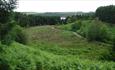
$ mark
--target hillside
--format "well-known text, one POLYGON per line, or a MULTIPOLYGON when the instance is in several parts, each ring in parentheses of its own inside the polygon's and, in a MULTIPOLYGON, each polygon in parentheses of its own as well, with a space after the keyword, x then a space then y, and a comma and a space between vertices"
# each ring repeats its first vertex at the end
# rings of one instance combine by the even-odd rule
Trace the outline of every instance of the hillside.
POLYGON ((57 28, 54 26, 38 26, 40 27, 35 27, 27 28, 25 31, 27 35, 28 39, 28 44, 35 47, 40 48, 41 50, 56 54, 57 55, 69 55, 73 56, 74 54, 74 57, 78 57, 82 58, 96 60, 94 59, 100 60, 105 58, 103 57, 110 54, 109 50, 111 49, 111 45, 99 42, 89 42, 84 38, 80 37, 73 32, 71 31, 64 30, 57 28), (92 57, 89 57, 90 56, 92 57))
POLYGON ((87 40, 83 38, 79 37, 74 33, 70 31, 63 30, 58 28, 59 29, 55 28, 58 26, 37 26, 39 27, 34 27, 28 28, 24 30, 27 35, 28 40, 28 44, 27 45, 23 45, 15 42, 11 45, 8 47, 7 47, 4 45, 0 45, 0 47, 4 47, 1 49, 1 53, 0 60, 0 70, 5 70, 3 69, 10 70, 48 70, 77 70, 75 69, 80 70, 107 70, 105 69, 114 70, 115 68, 114 68, 115 63, 111 61, 104 61, 100 60, 105 58, 103 57, 107 55, 110 53, 109 50, 111 46, 107 44, 98 42, 87 42, 87 40), (3 64, 1 64, 1 63, 5 63, 3 64))
POLYGON ((50 0, 48 1, 44 0, 44 1, 40 0, 36 1, 28 0, 23 1, 21 0, 1 0, 0 3, 0 70, 115 70, 115 6, 112 1, 101 2, 99 1, 77 1, 57 1, 50 0))
POLYGON ((68 70, 77 70, 75 69, 80 70, 104 70, 108 69, 109 70, 114 70, 115 68, 114 68, 115 63, 114 62, 110 62, 104 61, 106 62, 100 61, 94 60, 96 61, 86 59, 82 60, 84 59, 80 59, 77 57, 72 57, 64 55, 65 56, 61 55, 58 55, 51 53, 48 52, 34 47, 27 46, 17 43, 13 43, 12 45, 6 48, 5 49, 5 45, 4 48, 1 53, 0 59, 0 66, 0 70, 18 70, 16 69, 21 70, 61 70, 59 69, 68 70), (5 64, 1 64, 1 63, 3 63, 5 64))

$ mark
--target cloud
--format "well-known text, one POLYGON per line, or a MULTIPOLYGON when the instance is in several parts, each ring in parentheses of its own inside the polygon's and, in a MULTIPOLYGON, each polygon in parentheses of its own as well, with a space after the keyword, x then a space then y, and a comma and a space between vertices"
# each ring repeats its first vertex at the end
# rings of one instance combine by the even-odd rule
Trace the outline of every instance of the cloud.
POLYGON ((110 5, 115 5, 115 1, 113 0, 19 0, 19 3, 17 4, 19 4, 17 9, 16 10, 16 11, 25 12, 69 12, 82 11, 86 12, 91 11, 95 11, 97 7, 101 6, 110 5))

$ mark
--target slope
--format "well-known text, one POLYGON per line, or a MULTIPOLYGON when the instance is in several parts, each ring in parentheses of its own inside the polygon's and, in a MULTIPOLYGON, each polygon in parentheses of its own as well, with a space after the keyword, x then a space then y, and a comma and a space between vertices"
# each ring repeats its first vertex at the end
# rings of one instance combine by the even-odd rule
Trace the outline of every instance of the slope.
POLYGON ((111 45, 99 42, 89 42, 83 38, 81 37, 76 36, 76 34, 71 31, 68 31, 55 28, 55 26, 38 26, 40 27, 35 27, 27 28, 25 31, 26 35, 27 33, 28 41, 28 45, 39 48, 44 51, 45 51, 56 54, 57 55, 67 55, 73 57, 77 57, 85 59, 98 60, 104 59, 106 55, 107 58, 110 53, 111 47, 111 45))

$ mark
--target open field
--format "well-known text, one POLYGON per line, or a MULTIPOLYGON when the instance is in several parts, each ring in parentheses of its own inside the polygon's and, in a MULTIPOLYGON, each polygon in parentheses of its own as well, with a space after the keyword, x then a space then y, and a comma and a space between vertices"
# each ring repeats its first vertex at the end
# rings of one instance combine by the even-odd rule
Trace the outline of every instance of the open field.
POLYGON ((53 0, 48 1, 44 0, 44 1, 40 0, 36 1, 28 0, 23 1, 21 0, 0 0, 0 70, 115 70, 115 6, 113 1, 82 1, 65 1, 58 0, 53 1, 53 0))
POLYGON ((62 55, 74 55, 75 58, 75 56, 77 57, 86 58, 84 59, 88 58, 93 60, 96 59, 103 59, 103 56, 109 54, 109 50, 111 50, 111 45, 99 42, 88 42, 86 39, 77 37, 72 31, 68 31, 59 29, 57 29, 53 26, 42 26, 38 27, 34 27, 26 29, 27 34, 26 32, 26 34, 29 36, 27 36, 29 40, 28 40, 30 45, 37 47, 45 51, 47 51, 55 54, 62 55))
MULTIPOLYGON (((1 68, 0 70, 3 70, 5 66, 6 70, 17 70, 15 69, 22 70, 114 70, 115 68, 115 62, 111 60, 110 59, 111 55, 112 45, 108 43, 101 42, 95 41, 87 41, 87 39, 81 35, 76 32, 73 32, 71 27, 73 23, 69 23, 71 24, 61 25, 52 25, 38 26, 26 28, 23 30, 26 36, 27 40, 27 44, 25 45, 15 42, 11 45, 8 48, 6 45, 2 45, 1 43, 0 47, 4 47, 1 49, 1 55, 0 57, 1 63, 5 63, 4 64, 0 64, 1 68)), ((115 36, 114 35, 115 28, 108 25, 111 36, 115 36)), ((82 21, 83 24, 88 24, 92 21, 87 20, 86 21, 82 21)))
MULTIPOLYGON (((99 42, 87 42, 87 40, 86 39, 77 37, 72 31, 68 31, 59 29, 56 29, 55 26, 40 26, 36 27, 33 27, 25 29, 25 33, 27 34, 28 40, 28 45, 24 45, 14 42, 11 46, 6 48, 5 45, 1 52, 2 54, 2 56, 0 56, 0 59, 4 61, 4 65, 1 67, 5 67, 12 70, 18 69, 21 70, 59 70, 97 70, 114 70, 115 68, 115 63, 111 61, 104 61, 105 56, 110 54, 109 50, 111 49, 111 45, 99 42), (5 63, 6 61, 6 65, 5 63)), ((1 47, 3 46, 2 44, 1 47)))

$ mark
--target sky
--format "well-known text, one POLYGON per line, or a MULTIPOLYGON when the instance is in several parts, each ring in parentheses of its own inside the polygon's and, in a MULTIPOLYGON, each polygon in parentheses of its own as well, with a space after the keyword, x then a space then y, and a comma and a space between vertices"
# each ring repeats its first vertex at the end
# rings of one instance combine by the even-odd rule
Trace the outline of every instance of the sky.
POLYGON ((90 11, 94 12, 99 6, 114 5, 115 5, 115 0, 19 0, 18 3, 17 9, 15 9, 15 11, 22 12, 82 12, 80 11, 85 12, 92 12, 90 11))

